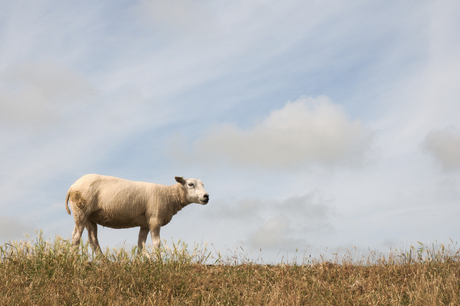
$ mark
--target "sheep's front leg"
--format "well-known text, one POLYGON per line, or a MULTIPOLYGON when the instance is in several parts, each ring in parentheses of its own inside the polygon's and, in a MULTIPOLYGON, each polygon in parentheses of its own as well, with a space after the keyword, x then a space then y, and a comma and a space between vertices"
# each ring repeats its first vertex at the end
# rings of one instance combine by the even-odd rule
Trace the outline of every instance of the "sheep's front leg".
POLYGON ((140 228, 139 236, 138 241, 138 248, 140 252, 145 246, 147 237, 149 232, 149 228, 140 228))
POLYGON ((160 244, 160 231, 161 225, 152 225, 154 226, 150 226, 150 230, 152 242, 154 248, 159 248, 160 244))

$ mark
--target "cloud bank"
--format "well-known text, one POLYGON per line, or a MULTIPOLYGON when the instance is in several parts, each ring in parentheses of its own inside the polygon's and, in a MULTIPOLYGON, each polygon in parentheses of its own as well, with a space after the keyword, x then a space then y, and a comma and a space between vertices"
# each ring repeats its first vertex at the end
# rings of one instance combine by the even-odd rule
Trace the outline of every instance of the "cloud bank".
POLYGON ((249 235, 247 242, 251 247, 265 249, 292 249, 308 245, 309 235, 327 232, 332 229, 329 220, 334 213, 330 209, 326 202, 318 192, 314 191, 302 196, 291 197, 280 201, 267 201, 263 207, 256 213, 261 217, 268 212, 272 217, 265 222, 249 235))
POLYGON ((25 224, 21 218, 15 217, 0 216, 0 238, 11 239, 18 239, 25 238, 25 234, 33 234, 34 229, 32 224, 25 224))
POLYGON ((293 102, 289 102, 281 109, 273 110, 267 118, 251 127, 244 129, 232 124, 222 124, 217 126, 204 137, 195 142, 193 148, 196 155, 207 160, 225 159, 236 165, 255 165, 271 168, 296 166, 300 164, 317 163, 329 165, 346 164, 358 164, 364 161, 371 146, 373 133, 357 120, 350 120, 341 106, 334 104, 325 95, 317 98, 303 97, 293 102))
POLYGON ((446 170, 460 170, 460 131, 453 127, 448 127, 441 130, 433 130, 428 133, 421 145, 421 149, 431 154, 442 166, 446 170))
POLYGON ((305 241, 301 239, 294 239, 289 237, 289 233, 293 232, 293 228, 290 224, 288 219, 282 216, 280 216, 269 220, 265 223, 252 234, 248 242, 253 247, 259 248, 264 250, 269 249, 295 248, 299 246, 305 245, 305 241))
POLYGON ((290 197, 278 200, 270 199, 264 200, 251 198, 247 198, 236 201, 219 201, 213 209, 204 213, 208 218, 214 220, 230 220, 234 225, 237 224, 238 230, 243 230, 243 240, 245 244, 252 248, 266 250, 293 250, 298 247, 304 247, 312 237, 330 232, 333 229, 330 222, 332 217, 336 215, 335 210, 330 207, 330 200, 325 199, 320 191, 314 190, 303 195, 290 197))

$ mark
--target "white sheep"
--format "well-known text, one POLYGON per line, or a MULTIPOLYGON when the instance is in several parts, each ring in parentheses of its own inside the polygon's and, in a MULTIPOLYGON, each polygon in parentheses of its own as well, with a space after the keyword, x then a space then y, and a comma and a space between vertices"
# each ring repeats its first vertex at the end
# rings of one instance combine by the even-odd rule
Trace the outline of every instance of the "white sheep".
POLYGON ((112 228, 123 228, 140 227, 138 242, 139 251, 144 247, 149 231, 151 235, 153 247, 158 248, 160 244, 160 228, 168 223, 177 212, 189 204, 194 203, 206 205, 209 200, 209 195, 205 190, 202 181, 198 179, 185 179, 181 177, 174 177, 178 183, 170 186, 156 184, 152 183, 131 181, 114 177, 93 174, 89 174, 80 178, 69 188, 66 199, 66 211, 71 214, 68 205, 69 201, 74 215, 75 225, 72 235, 72 245, 79 245, 81 236, 85 226, 88 231, 88 237, 91 247, 96 251, 100 251, 97 235, 97 224, 112 228))

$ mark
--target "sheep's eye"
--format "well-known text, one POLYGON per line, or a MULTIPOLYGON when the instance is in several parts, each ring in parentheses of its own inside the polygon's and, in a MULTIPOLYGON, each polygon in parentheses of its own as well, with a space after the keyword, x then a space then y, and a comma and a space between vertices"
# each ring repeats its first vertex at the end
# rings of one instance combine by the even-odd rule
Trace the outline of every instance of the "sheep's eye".
POLYGON ((193 183, 189 183, 188 186, 190 187, 194 187, 194 184, 193 183))

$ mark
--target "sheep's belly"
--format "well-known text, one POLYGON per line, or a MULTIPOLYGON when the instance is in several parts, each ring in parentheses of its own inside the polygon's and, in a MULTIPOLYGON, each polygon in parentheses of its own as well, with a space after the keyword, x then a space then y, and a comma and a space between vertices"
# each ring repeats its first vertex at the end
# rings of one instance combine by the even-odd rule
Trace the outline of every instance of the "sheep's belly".
POLYGON ((147 218, 146 220, 145 214, 139 215, 133 218, 126 218, 109 216, 104 210, 99 210, 92 213, 89 217, 90 220, 96 223, 106 227, 115 228, 119 229, 120 228, 130 228, 139 226, 144 228, 148 227, 147 218))

